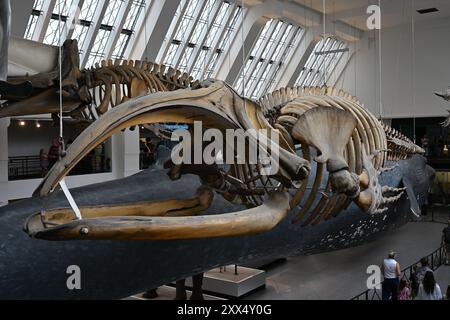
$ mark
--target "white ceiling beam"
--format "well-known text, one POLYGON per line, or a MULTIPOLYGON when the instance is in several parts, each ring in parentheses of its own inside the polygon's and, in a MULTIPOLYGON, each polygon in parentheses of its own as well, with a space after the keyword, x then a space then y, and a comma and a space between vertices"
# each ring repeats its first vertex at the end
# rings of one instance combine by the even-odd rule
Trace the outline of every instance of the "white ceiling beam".
MULTIPOLYGON (((345 72, 350 64, 355 58, 356 53, 357 55, 357 50, 355 50, 355 46, 352 46, 347 53, 345 53, 336 66, 329 78, 329 84, 332 86, 337 86, 338 83, 342 78, 345 74, 345 72)), ((356 92, 354 92, 354 95, 356 95, 356 92)))
POLYGON ((85 40, 83 49, 82 59, 80 59, 82 68, 85 66, 89 58, 89 54, 94 44, 97 35, 99 30, 108 5, 110 0, 99 0, 98 3, 95 14, 94 13, 93 21, 94 25, 89 28, 88 33, 85 40))
MULTIPOLYGON (((219 13, 221 7, 223 3, 222 1, 217 1, 213 4, 213 8, 211 11, 211 15, 208 19, 206 27, 201 31, 201 35, 199 36, 200 42, 194 48, 190 58, 188 64, 187 63, 188 69, 185 71, 189 74, 191 74, 200 55, 203 47, 206 42, 208 33, 210 32, 211 28, 219 13)), ((205 70, 207 65, 205 63, 205 70)))
POLYGON ((161 48, 163 48, 164 41, 181 0, 174 0, 166 1, 152 0, 147 7, 147 11, 143 19, 142 23, 137 25, 141 26, 140 29, 136 30, 136 37, 133 48, 130 50, 129 59, 141 59, 146 58, 152 61, 156 62, 159 56, 158 54, 161 48))
POLYGON ((242 18, 239 19, 237 29, 234 38, 228 51, 224 56, 222 63, 218 70, 216 77, 219 79, 224 80, 228 83, 234 84, 239 75, 241 68, 245 63, 252 48, 267 20, 268 19, 252 14, 251 10, 247 10, 243 17, 244 21, 242 26, 242 18), (242 45, 242 41, 244 41, 244 45, 242 45))
POLYGON ((19 1, 10 1, 11 9, 11 35, 17 37, 23 37, 30 17, 34 3, 34 0, 21 0, 19 1))
POLYGON ((69 18, 65 26, 65 34, 67 34, 67 38, 65 39, 71 39, 73 35, 76 23, 76 21, 78 21, 81 11, 83 5, 85 0, 79 0, 77 1, 73 1, 70 9, 69 18))
POLYGON ((32 40, 40 42, 43 42, 50 21, 56 2, 56 0, 52 0, 47 2, 43 5, 42 11, 44 12, 43 16, 39 17, 34 34, 32 40))
POLYGON ((129 1, 125 3, 127 4, 121 6, 114 23, 113 28, 108 40, 105 50, 105 55, 104 60, 111 58, 118 40, 120 36, 130 10, 133 1, 129 1))

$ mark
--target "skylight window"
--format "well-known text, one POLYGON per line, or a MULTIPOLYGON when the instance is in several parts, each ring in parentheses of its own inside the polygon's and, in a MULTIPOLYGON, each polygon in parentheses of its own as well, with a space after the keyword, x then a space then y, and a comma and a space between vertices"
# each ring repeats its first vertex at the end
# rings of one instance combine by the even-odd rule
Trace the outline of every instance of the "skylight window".
POLYGON ((223 0, 208 0, 204 1, 196 0, 182 0, 179 5, 175 16, 170 27, 166 37, 166 44, 160 60, 164 64, 188 73, 193 77, 197 79, 211 78, 216 70, 219 62, 223 56, 223 52, 228 48, 231 37, 234 34, 237 24, 242 13, 242 8, 236 4, 223 0))
POLYGON ((75 24, 73 33, 72 38, 78 40, 78 45, 81 53, 83 53, 83 50, 87 36, 89 28, 93 27, 93 22, 98 5, 99 1, 95 0, 84 0, 79 16, 75 24))
POLYGON ((32 12, 29 18, 29 19, 25 33, 24 38, 27 39, 32 39, 36 29, 39 18, 42 16, 44 7, 44 0, 36 0, 33 6, 32 12))
POLYGON ((118 20, 120 12, 126 4, 123 0, 110 0, 107 6, 106 11, 101 23, 101 26, 93 44, 86 67, 92 66, 95 63, 105 58, 106 52, 108 48, 107 44, 116 26, 116 21, 118 20))
POLYGON ((348 49, 345 43, 337 39, 329 37, 321 40, 316 45, 295 83, 296 86, 321 86, 325 85, 328 79, 343 55, 348 49))
POLYGON ((234 86, 237 91, 241 94, 252 99, 257 99, 266 93, 273 91, 283 68, 291 57, 292 53, 292 48, 297 45, 304 31, 301 27, 279 20, 271 19, 266 23, 253 47, 251 52, 245 64, 242 68, 239 76, 234 86))
POLYGON ((111 58, 123 59, 128 49, 132 46, 139 19, 143 17, 146 7, 149 7, 151 0, 135 0, 131 1, 117 0, 55 0, 35 0, 24 37, 30 39, 52 45, 60 45, 69 37, 78 41, 81 57, 81 61, 85 61, 85 66, 89 67, 103 59, 111 58))
POLYGON ((49 23, 47 30, 45 34, 43 42, 47 44, 54 45, 60 45, 59 40, 61 38, 62 43, 65 39, 65 27, 68 22, 72 3, 77 1, 67 0, 57 0, 54 7, 49 23))

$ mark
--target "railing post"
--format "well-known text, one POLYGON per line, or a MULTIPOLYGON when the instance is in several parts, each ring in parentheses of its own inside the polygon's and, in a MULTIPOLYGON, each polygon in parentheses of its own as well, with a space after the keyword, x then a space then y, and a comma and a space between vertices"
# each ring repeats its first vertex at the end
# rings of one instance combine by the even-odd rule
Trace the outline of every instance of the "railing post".
POLYGON ((431 254, 431 264, 433 271, 435 270, 434 261, 434 254, 431 254))
POLYGON ((369 300, 368 296, 369 298, 369 290, 366 290, 365 293, 365 300, 368 301, 369 300))

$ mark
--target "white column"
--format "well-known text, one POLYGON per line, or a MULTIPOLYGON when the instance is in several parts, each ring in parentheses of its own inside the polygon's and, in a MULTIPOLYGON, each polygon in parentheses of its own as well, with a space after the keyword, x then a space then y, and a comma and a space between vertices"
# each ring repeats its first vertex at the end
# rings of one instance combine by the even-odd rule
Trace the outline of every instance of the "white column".
POLYGON ((140 152, 139 147, 139 130, 137 127, 133 132, 128 129, 124 132, 113 135, 112 140, 112 171, 116 179, 118 179, 132 175, 140 171, 139 166, 139 156, 140 152))
POLYGON ((116 179, 124 177, 124 133, 120 132, 112 136, 111 146, 112 148, 112 162, 111 160, 112 171, 116 179))
POLYGON ((137 126, 134 131, 126 130, 124 136, 124 176, 126 177, 134 174, 140 171, 139 166, 139 157, 140 153, 139 144, 139 129, 137 126))

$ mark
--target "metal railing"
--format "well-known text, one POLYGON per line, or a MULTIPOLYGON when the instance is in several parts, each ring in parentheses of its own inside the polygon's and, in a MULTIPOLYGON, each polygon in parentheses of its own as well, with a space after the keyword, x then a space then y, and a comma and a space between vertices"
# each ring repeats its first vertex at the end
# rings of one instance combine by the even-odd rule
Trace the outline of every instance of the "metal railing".
POLYGON ((40 165, 40 156, 17 156, 15 157, 9 157, 8 162, 8 172, 9 180, 29 179, 42 177, 42 169, 40 165))
MULTIPOLYGON (((40 178, 44 176, 45 172, 41 166, 40 156, 17 156, 15 157, 9 157, 8 162, 8 176, 10 181, 40 178)), ((87 155, 73 168, 69 175, 78 175, 100 173, 111 171, 110 165, 104 155, 87 155)))
MULTIPOLYGON (((429 262, 429 267, 434 271, 439 267, 444 264, 445 258, 445 245, 442 246, 427 256, 426 257, 429 262)), ((383 281, 380 284, 371 289, 368 289, 357 295, 350 300, 382 300, 381 290, 376 287, 382 287, 383 281)), ((415 272, 415 268, 420 262, 420 260, 415 263, 401 270, 402 274, 401 278, 407 281, 408 285, 412 284, 410 280, 415 272)))

